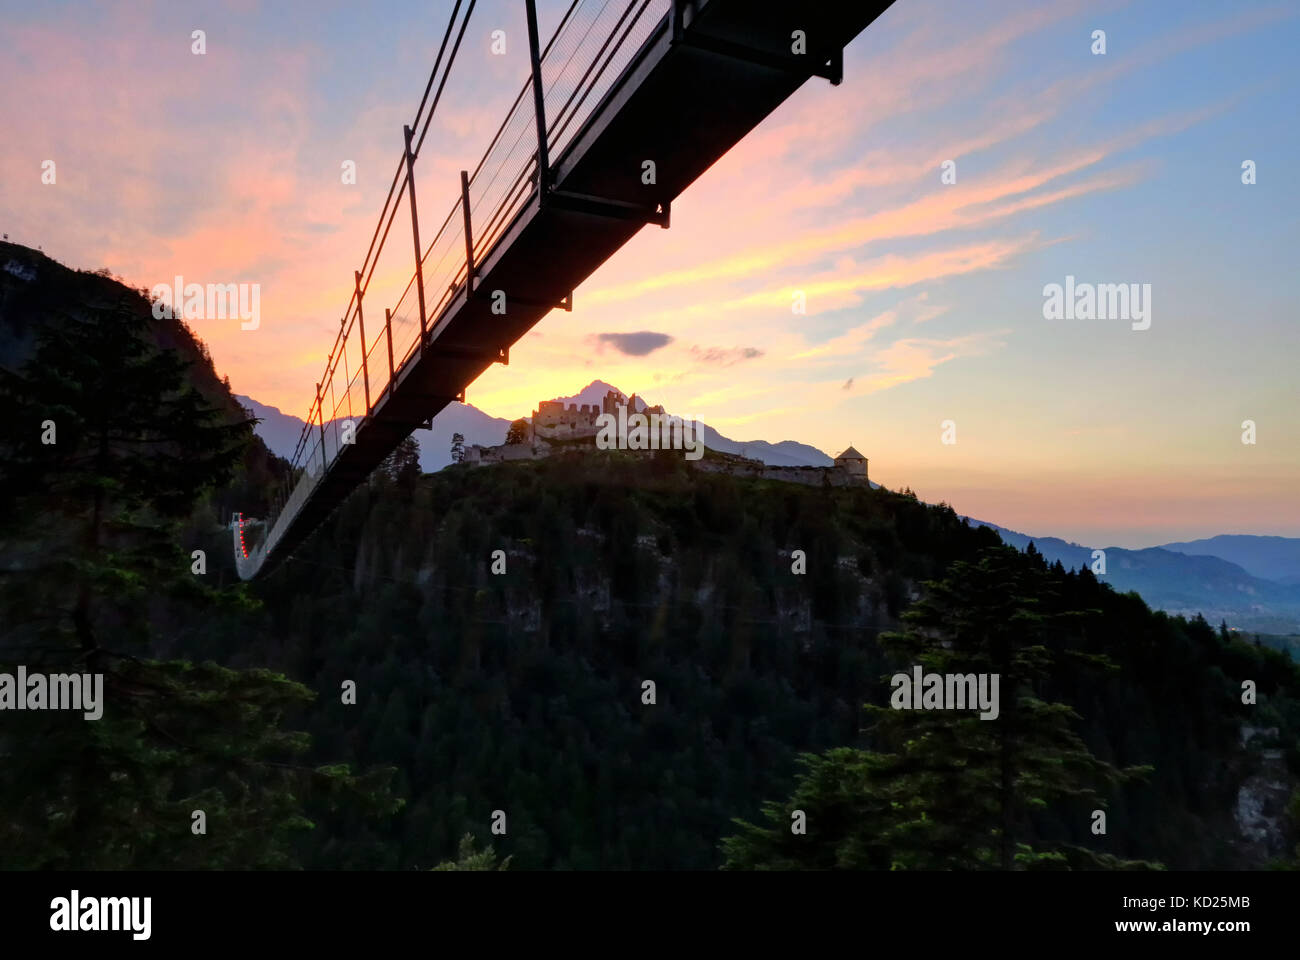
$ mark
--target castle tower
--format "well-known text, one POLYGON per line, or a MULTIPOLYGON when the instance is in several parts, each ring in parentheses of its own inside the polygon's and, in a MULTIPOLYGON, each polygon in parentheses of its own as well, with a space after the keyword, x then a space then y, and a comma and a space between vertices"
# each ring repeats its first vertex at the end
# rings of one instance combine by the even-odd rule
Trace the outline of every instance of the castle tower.
POLYGON ((868 460, 851 445, 834 459, 835 468, 864 483, 868 483, 868 460))

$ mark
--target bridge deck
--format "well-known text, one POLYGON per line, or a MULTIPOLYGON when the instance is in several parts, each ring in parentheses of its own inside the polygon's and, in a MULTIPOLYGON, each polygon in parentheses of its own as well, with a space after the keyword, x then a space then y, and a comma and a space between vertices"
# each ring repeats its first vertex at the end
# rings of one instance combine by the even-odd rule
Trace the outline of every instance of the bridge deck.
POLYGON ((657 207, 667 212, 676 197, 814 74, 835 77, 842 48, 889 6, 889 2, 826 0, 710 0, 686 7, 679 21, 665 13, 561 153, 550 158, 553 192, 540 196, 535 189, 478 265, 469 297, 463 283, 438 315, 431 318, 423 352, 416 348, 357 428, 354 442, 340 445, 333 461, 304 475, 260 547, 245 559, 236 533, 236 555, 241 577, 267 572, 286 557, 413 430, 451 402, 493 362, 647 224, 657 207), (791 55, 792 33, 804 30, 809 54, 791 55), (493 314, 491 291, 505 291, 506 314, 493 314), (656 183, 642 183, 642 164, 654 160, 656 183))

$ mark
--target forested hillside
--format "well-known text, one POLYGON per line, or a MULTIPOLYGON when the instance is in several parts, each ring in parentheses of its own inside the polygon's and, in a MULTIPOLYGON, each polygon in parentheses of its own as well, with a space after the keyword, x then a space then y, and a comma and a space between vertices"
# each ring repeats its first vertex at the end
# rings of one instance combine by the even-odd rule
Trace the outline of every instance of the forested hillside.
POLYGON ((1002 545, 993 530, 970 527, 951 510, 883 489, 813 487, 696 471, 679 456, 574 450, 545 460, 420 474, 416 450, 407 443, 273 575, 247 586, 234 582, 227 525, 232 508, 252 513, 280 465, 250 441, 247 425, 205 359, 166 349, 141 297, 83 273, 58 289, 8 291, 3 318, 26 323, 24 361, 4 372, 0 664, 88 665, 109 675, 104 720, 26 713, 0 730, 0 853, 6 866, 428 868, 453 858, 476 863, 466 833, 517 869, 1260 867, 1295 863, 1295 821, 1283 811, 1300 772, 1300 673, 1288 657, 1191 621, 1151 612, 1141 600, 1002 545), (1003 671, 1003 717, 890 711, 890 675, 912 668, 1003 671), (196 842, 190 817, 208 811, 210 833, 196 842), (59 444, 41 443, 43 420, 59 421, 59 444), (791 811, 807 814, 807 833, 790 833, 791 811), (1107 813, 1105 834, 1094 833, 1096 809, 1107 813))
POLYGON ((381 816, 401 805, 387 790, 388 770, 356 775, 344 764, 310 764, 310 737, 285 725, 287 717, 314 698, 309 689, 267 669, 228 670, 185 641, 206 618, 256 605, 242 589, 219 589, 196 542, 229 515, 228 502, 257 504, 281 465, 270 459, 212 368, 206 350, 182 323, 155 319, 146 298, 101 274, 77 273, 26 250, 26 265, 0 279, 0 409, 0 654, 0 867, 29 869, 234 868, 295 866, 294 837, 312 828, 312 811, 353 807, 381 816), (192 660, 168 655, 177 648, 196 652, 192 660))
POLYGON ((1040 696, 1074 706, 1077 730, 1093 754, 1118 768, 1150 765, 1149 774, 1102 790, 1110 821, 1106 837, 1091 836, 1090 804, 1035 810, 1026 830, 1044 844, 1067 843, 1178 868, 1259 865, 1283 852, 1281 809, 1268 810, 1276 834, 1266 843, 1247 844, 1234 817, 1243 784, 1281 778, 1270 795, 1290 789, 1291 773, 1262 759, 1262 749, 1287 743, 1286 764, 1296 770, 1297 671, 1284 656, 1219 634, 1207 624, 1153 613, 1137 598, 999 546, 992 531, 967 527, 952 511, 884 490, 821 489, 692 472, 681 459, 592 452, 532 463, 452 469, 422 478, 394 463, 348 503, 287 567, 253 589, 266 606, 238 626, 214 624, 201 643, 224 662, 268 665, 305 681, 323 696, 307 722, 321 759, 395 766, 407 807, 382 830, 332 823, 328 842, 302 851, 311 866, 414 866, 451 856, 465 831, 485 837, 494 809, 507 812, 508 835, 491 838, 516 868, 708 868, 720 865, 719 840, 793 785, 798 752, 873 745, 863 704, 889 704, 888 675, 913 663, 879 643, 926 582, 989 552, 1034 571, 1036 602, 1065 625, 1044 641, 1067 652, 1045 676, 1040 696), (1241 749, 1240 725, 1278 730, 1241 749), (338 691, 346 679, 357 684, 357 705, 341 705, 338 691), (1256 706, 1241 703, 1244 678, 1259 686, 1256 706), (794 550, 805 551, 806 574, 792 572, 794 550), (642 703, 645 680, 656 683, 656 704, 642 703), (491 572, 496 550, 505 551, 505 573, 491 572), (1114 665, 1105 670, 1084 660, 1104 656, 1114 665))

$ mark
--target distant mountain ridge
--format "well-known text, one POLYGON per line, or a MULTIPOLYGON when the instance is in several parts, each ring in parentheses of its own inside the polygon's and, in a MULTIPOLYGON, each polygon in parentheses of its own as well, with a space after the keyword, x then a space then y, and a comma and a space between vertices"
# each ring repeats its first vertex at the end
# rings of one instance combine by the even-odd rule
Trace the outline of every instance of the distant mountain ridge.
POLYGON ((1216 556, 1236 564, 1255 577, 1292 585, 1300 585, 1300 538, 1247 535, 1219 535, 1214 537, 1184 542, 1173 542, 1161 545, 1162 549, 1198 556, 1216 556))
MULTIPOLYGON (((411 434, 419 442, 421 469, 428 473, 438 470, 451 463, 450 451, 453 434, 459 432, 465 437, 465 442, 492 445, 503 443, 511 421, 491 416, 469 404, 451 404, 435 418, 432 430, 418 429, 411 434)), ((287 459, 291 459, 304 425, 304 421, 244 395, 237 395, 235 399, 261 420, 254 430, 273 452, 287 459)))
MULTIPOLYGON (((492 446, 504 443, 511 420, 492 416, 470 404, 451 404, 434 418, 432 430, 416 430, 413 435, 420 445, 420 463, 423 471, 432 472, 451 464, 450 450, 452 434, 459 432, 464 436, 466 444, 492 446)), ((741 455, 775 466, 832 466, 833 459, 817 448, 791 440, 776 442, 731 440, 705 423, 703 432, 706 446, 720 452, 741 455)), ((305 421, 244 395, 235 398, 263 421, 256 426, 256 432, 274 453, 291 459, 305 421)), ((609 391, 616 392, 626 400, 630 396, 605 381, 595 380, 573 396, 555 399, 566 404, 600 404, 609 391)), ((637 411, 643 410, 647 403, 637 396, 637 411)))
MULTIPOLYGON (((1098 577, 1122 592, 1137 591, 1153 608, 1190 615, 1201 613, 1215 624, 1221 620, 1246 631, 1287 634, 1300 632, 1300 585, 1256 577, 1241 566, 1215 555, 1182 553, 1162 546, 1133 550, 1113 546, 1105 548, 1106 574, 1098 577)), ((1023 551, 1031 541, 1050 563, 1060 561, 1068 570, 1092 565, 1094 548, 1052 537, 1034 537, 971 518, 972 523, 993 528, 1005 542, 1023 551)))

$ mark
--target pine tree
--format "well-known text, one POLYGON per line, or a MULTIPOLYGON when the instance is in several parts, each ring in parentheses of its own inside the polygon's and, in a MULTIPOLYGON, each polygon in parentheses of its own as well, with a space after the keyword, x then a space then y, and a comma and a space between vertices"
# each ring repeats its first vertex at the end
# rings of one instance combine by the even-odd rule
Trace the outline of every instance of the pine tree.
POLYGON ((473 835, 467 833, 462 838, 458 847, 457 859, 453 861, 444 861, 431 870, 436 871, 503 871, 507 869, 512 858, 508 856, 498 864, 491 844, 481 851, 475 851, 475 841, 473 835))
POLYGON ((139 635, 149 600, 163 593, 194 597, 204 592, 172 536, 171 523, 186 516, 201 493, 228 479, 251 430, 251 421, 226 422, 185 380, 186 364, 175 352, 155 350, 147 338, 146 317, 125 297, 116 304, 54 319, 42 327, 35 352, 21 373, 0 370, 0 402, 10 414, 0 424, 0 515, 11 534, 6 539, 10 561, 21 554, 21 544, 39 545, 39 553, 5 569, 5 609, 38 609, 36 637, 56 644, 70 632, 91 666, 101 666, 106 645, 139 635))
POLYGON ((998 717, 984 720, 976 711, 905 710, 869 704, 868 712, 877 719, 876 736, 895 753, 894 782, 907 782, 900 820, 891 831, 893 836, 923 839, 920 858, 904 857, 901 866, 1014 869, 1064 863, 1063 854, 1036 850, 1019 839, 1028 834, 1031 813, 1067 801, 1080 810, 1102 805, 1101 789, 1143 771, 1120 771, 1094 757, 1072 727, 1080 718, 1069 705, 1040 697, 1055 659, 1066 656, 1087 669, 1114 670, 1109 660, 1068 649, 1073 614, 1055 612, 1056 583, 1032 543, 1023 556, 1007 546, 985 550, 975 562, 956 561, 942 581, 928 583, 924 596, 903 616, 905 630, 880 636, 881 646, 907 669, 918 663, 925 673, 998 676, 998 717))
POLYGON ((379 468, 382 476, 392 483, 406 490, 412 489, 422 473, 419 461, 420 447, 414 436, 408 436, 402 440, 383 462, 379 468))
POLYGON ((740 832, 723 840, 724 870, 828 869, 889 869, 891 849, 872 828, 890 819, 890 801, 879 776, 889 765, 889 757, 851 748, 835 748, 823 755, 803 754, 798 759, 807 771, 800 776, 791 799, 783 803, 767 802, 761 810, 770 827, 760 827, 739 819, 733 820, 740 832), (795 833, 795 816, 803 814, 805 833, 795 833))
POLYGON ((178 632, 201 619, 251 606, 241 590, 223 592, 204 586, 176 532, 202 495, 228 478, 251 432, 249 420, 230 422, 193 389, 182 357, 152 345, 147 304, 127 297, 49 317, 41 329, 33 356, 20 373, 0 371, 0 401, 8 415, 0 421, 0 587, 0 670, 23 664, 31 672, 101 674, 103 686, 100 719, 62 711, 17 712, 0 737, 0 859, 8 867, 101 869, 290 866, 292 837, 311 825, 302 810, 305 796, 327 808, 338 799, 357 794, 378 809, 392 809, 384 771, 358 778, 341 766, 311 768, 301 764, 307 738, 282 727, 287 716, 314 698, 309 690, 269 671, 230 671, 212 664, 150 661, 151 635, 159 622, 178 632))
POLYGON ((528 434, 528 422, 521 418, 512 422, 508 430, 505 440, 505 445, 516 445, 526 442, 528 434))
POLYGON ((1008 547, 987 548, 975 561, 955 561, 944 579, 927 583, 923 596, 904 615, 904 631, 880 635, 880 643, 906 676, 916 664, 926 673, 999 676, 998 717, 984 720, 976 710, 931 709, 916 710, 869 704, 865 707, 876 723, 870 734, 877 751, 842 749, 810 761, 790 803, 764 808, 772 830, 737 821, 742 831, 723 842, 728 867, 827 868, 869 864, 892 869, 1047 869, 1077 866, 1114 869, 1151 868, 1153 864, 1125 861, 1076 847, 1042 850, 1028 844, 1033 813, 1069 803, 1078 811, 1103 806, 1103 788, 1147 772, 1145 768, 1119 770, 1094 757, 1072 726, 1080 719, 1069 705, 1042 699, 1041 692, 1054 662, 1061 657, 1087 669, 1114 670, 1108 659, 1070 649, 1072 614, 1055 612, 1053 576, 1033 546, 1023 555, 1008 547), (803 808, 816 841, 789 836, 789 810, 803 808))

